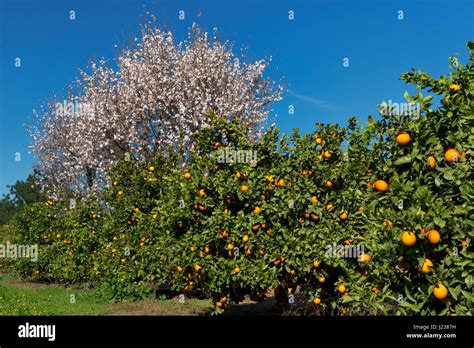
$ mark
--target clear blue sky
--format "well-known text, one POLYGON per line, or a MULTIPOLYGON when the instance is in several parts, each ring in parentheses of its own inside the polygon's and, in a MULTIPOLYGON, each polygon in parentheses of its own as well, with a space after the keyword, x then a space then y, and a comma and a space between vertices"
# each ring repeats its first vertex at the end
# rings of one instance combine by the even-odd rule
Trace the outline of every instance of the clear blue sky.
POLYGON ((173 30, 179 38, 184 38, 188 27, 195 21, 207 28, 217 27, 224 36, 236 42, 237 47, 244 45, 249 47, 250 58, 257 59, 263 56, 273 56, 272 76, 283 76, 289 91, 282 102, 275 105, 276 123, 286 133, 296 126, 303 132, 312 131, 315 121, 344 123, 349 116, 357 116, 364 121, 369 114, 376 115, 376 106, 382 99, 403 102, 402 93, 410 88, 398 79, 401 73, 415 67, 437 76, 446 73, 449 65, 448 56, 459 52, 461 60, 466 61, 466 41, 474 39, 474 2, 470 0, 376 0, 368 1, 346 0, 157 0, 67 0, 0 0, 0 194, 6 192, 6 185, 25 178, 34 164, 34 154, 28 154, 29 138, 24 128, 33 109, 55 92, 60 92, 77 74, 77 68, 86 66, 89 59, 95 57, 113 58, 117 50, 136 34, 143 14, 148 11, 156 15, 160 23, 173 30), (349 68, 343 68, 343 57, 349 57, 349 68), (179 10, 185 10, 185 21, 178 19, 179 10), (75 10, 76 20, 69 20, 69 10, 75 10), (288 105, 294 105, 295 112, 292 116, 288 114, 288 105), (21 68, 14 67, 16 57, 21 58, 21 68), (397 19, 399 9, 404 12, 404 20, 397 19), (294 11, 294 20, 287 19, 289 10, 294 11), (16 152, 21 153, 21 162, 14 161, 16 152))

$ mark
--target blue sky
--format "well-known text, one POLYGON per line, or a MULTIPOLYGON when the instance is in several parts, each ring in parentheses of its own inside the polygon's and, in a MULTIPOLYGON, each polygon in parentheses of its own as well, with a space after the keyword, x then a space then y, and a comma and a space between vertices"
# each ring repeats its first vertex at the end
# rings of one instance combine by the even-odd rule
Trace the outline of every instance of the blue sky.
POLYGON ((195 21, 209 29, 217 27, 224 37, 234 41, 237 47, 248 46, 251 60, 272 55, 271 76, 283 77, 288 90, 282 101, 274 106, 275 123, 286 133, 297 127, 303 132, 311 132, 315 122, 333 122, 344 123, 349 116, 356 116, 364 122, 369 114, 376 115, 376 106, 382 99, 403 102, 403 92, 413 90, 399 79, 400 74, 414 67, 422 69, 437 77, 448 72, 448 56, 460 52, 460 59, 465 62, 467 57, 466 42, 474 39, 474 2, 470 0, 374 0, 370 1, 340 0, 153 0, 67 0, 0 0, 0 194, 7 192, 6 185, 25 178, 34 164, 34 154, 28 154, 29 138, 24 127, 33 109, 54 93, 62 90, 93 57, 112 59, 119 49, 137 34, 144 12, 155 14, 159 22, 175 32, 178 38, 184 38, 189 27, 195 21), (76 20, 69 20, 69 10, 75 10, 76 20), (185 20, 178 20, 179 10, 185 10, 185 20), (21 67, 15 67, 16 57, 21 58, 21 67), (349 58, 349 67, 343 67, 344 57, 349 58), (399 10, 403 11, 404 20, 397 19, 399 10), (288 114, 289 105, 294 105, 294 114, 288 114), (20 153, 21 161, 15 161, 15 153, 20 153), (294 19, 290 20, 287 15, 294 10, 294 19))

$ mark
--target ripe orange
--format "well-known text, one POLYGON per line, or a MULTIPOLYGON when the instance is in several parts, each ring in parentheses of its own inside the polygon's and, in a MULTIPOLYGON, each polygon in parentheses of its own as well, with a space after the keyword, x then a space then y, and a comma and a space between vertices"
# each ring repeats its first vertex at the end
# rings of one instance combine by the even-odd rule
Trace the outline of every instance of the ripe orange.
POLYGON ((376 287, 372 287, 371 290, 373 293, 377 293, 378 292, 378 288, 376 287))
POLYGON ((323 138, 317 137, 316 140, 316 144, 321 145, 323 140, 321 139, 323 138))
POLYGON ((306 219, 309 219, 311 215, 309 212, 306 212, 303 214, 306 219))
POLYGON ((259 229, 259 224, 253 224, 251 228, 253 230, 251 231, 257 232, 259 229))
POLYGON ((260 225, 261 229, 265 229, 266 228, 266 224, 264 223, 263 223, 260 225))
POLYGON ((320 263, 320 261, 316 260, 314 261, 312 262, 314 263, 312 263, 315 268, 319 267, 320 263))
POLYGON ((218 148, 217 149, 221 147, 222 144, 219 142, 215 142, 214 146, 216 147, 214 148, 218 148))
POLYGON ((376 180, 374 184, 375 189, 381 192, 383 192, 387 191, 388 187, 388 183, 383 180, 376 180))
POLYGON ((259 255, 263 256, 265 253, 264 249, 260 249, 259 251, 259 255))
POLYGON ((436 230, 431 230, 427 232, 427 237, 430 243, 433 244, 437 244, 439 242, 440 238, 440 233, 436 230))
POLYGON ((321 303, 321 299, 318 297, 317 297, 313 299, 313 303, 316 305, 319 305, 321 303))
POLYGON ((122 196, 123 195, 123 191, 118 191, 117 194, 118 196, 122 196))
POLYGON ((315 221, 319 220, 319 215, 316 213, 312 213, 311 216, 312 220, 315 221))
POLYGON ((261 208, 258 206, 257 206, 253 209, 253 213, 257 215, 261 213, 261 208))
POLYGON ((285 180, 283 179, 281 179, 277 181, 276 186, 279 187, 284 187, 285 185, 285 180))
POLYGON ((118 181, 114 181, 113 184, 113 186, 117 186, 118 185, 118 181))
POLYGON ((326 209, 329 210, 330 210, 334 207, 332 203, 328 203, 326 206, 326 209))
POLYGON ((325 184, 325 186, 330 187, 334 186, 333 185, 332 181, 326 181, 325 184))
POLYGON ((152 172, 156 169, 155 168, 154 166, 150 166, 149 169, 150 172, 152 172))
POLYGON ((272 233, 272 229, 270 228, 265 232, 269 235, 272 233))
POLYGON ((346 292, 346 288, 344 284, 340 284, 338 287, 338 291, 340 294, 344 294, 346 292))
POLYGON ((318 283, 324 283, 326 281, 325 277, 319 277, 318 281, 320 282, 318 283))
POLYGON ((460 154, 456 149, 450 149, 446 151, 445 156, 446 161, 451 162, 449 163, 458 161, 460 154))
POLYGON ((291 269, 289 273, 291 276, 295 276, 296 274, 296 270, 295 269, 291 269))
POLYGON ((227 244, 227 250, 233 250, 234 249, 234 245, 232 243, 228 243, 230 244, 227 244))
POLYGON ((200 189, 199 191, 199 195, 202 197, 206 195, 206 193, 204 189, 200 189))
POLYGON ((435 168, 436 164, 436 160, 434 156, 429 156, 428 159, 428 167, 431 171, 432 170, 435 168))
POLYGON ((206 254, 210 254, 210 249, 207 245, 204 249, 204 251, 206 254))
POLYGON ((404 231, 402 234, 401 240, 404 245, 407 246, 413 246, 416 242, 416 236, 413 232, 409 231, 404 231))
POLYGON ((441 300, 446 298, 448 294, 448 290, 443 284, 439 283, 434 287, 433 293, 436 298, 441 300))
POLYGON ((344 212, 340 214, 339 217, 341 220, 346 220, 348 218, 348 214, 345 212, 344 212))
POLYGON ((455 91, 459 91, 461 88, 461 86, 457 84, 450 84, 449 87, 449 89, 455 91))
POLYGON ((187 172, 185 173, 184 173, 183 177, 187 180, 191 179, 192 176, 191 173, 187 172))
POLYGON ((410 143, 411 138, 409 134, 405 132, 400 132, 396 137, 396 142, 400 145, 406 145, 410 143))
POLYGON ((252 252, 250 248, 248 248, 245 250, 245 254, 248 256, 252 254, 252 252))
POLYGON ((241 191, 244 192, 248 192, 249 188, 247 185, 241 185, 240 188, 241 191))
POLYGON ((238 266, 234 268, 234 272, 236 273, 240 273, 240 271, 241 271, 239 267, 238 266))
POLYGON ((216 306, 220 308, 222 307, 222 303, 220 302, 216 302, 216 306))
POLYGON ((195 271, 198 272, 202 269, 202 266, 198 264, 197 263, 194 267, 195 271))
POLYGON ((246 243, 248 242, 249 238, 249 236, 248 235, 244 235, 242 239, 243 242, 246 243))
POLYGON ((177 267, 177 272, 181 273, 182 271, 183 273, 183 268, 180 266, 177 267))
POLYGON ((312 196, 311 199, 311 203, 313 204, 317 204, 318 202, 318 198, 316 196, 312 196))
POLYGON ((369 254, 365 253, 360 256, 359 261, 363 263, 368 263, 369 261, 370 263, 371 257, 369 254))
POLYGON ((331 154, 330 152, 326 150, 327 151, 323 151, 323 156, 328 159, 329 158, 331 158, 331 154))
POLYGON ((429 259, 425 259, 421 268, 421 272, 425 274, 427 274, 431 272, 430 267, 433 267, 433 264, 431 260, 429 259))

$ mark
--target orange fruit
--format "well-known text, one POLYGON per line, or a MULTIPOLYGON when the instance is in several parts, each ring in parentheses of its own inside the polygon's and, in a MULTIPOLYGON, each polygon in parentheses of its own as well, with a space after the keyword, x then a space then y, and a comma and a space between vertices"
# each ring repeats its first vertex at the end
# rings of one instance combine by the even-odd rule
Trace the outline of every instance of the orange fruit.
POLYGON ((440 233, 436 230, 431 230, 427 232, 427 237, 430 243, 433 244, 437 244, 439 242, 440 238, 440 233))
POLYGON ((177 272, 181 273, 182 271, 183 273, 183 268, 180 266, 177 267, 177 272))
POLYGON ((216 302, 216 306, 220 308, 222 307, 222 303, 220 302, 216 302))
POLYGON ((427 259, 425 259, 421 268, 421 272, 425 274, 427 274, 431 272, 430 267, 433 267, 433 264, 431 260, 427 259))
POLYGON ((265 229, 266 227, 266 223, 263 223, 260 225, 261 229, 265 229))
POLYGON ((303 214, 306 219, 309 219, 311 215, 309 212, 306 212, 303 214))
POLYGON ((253 224, 251 229, 255 232, 259 230, 259 225, 257 224, 253 224))
POLYGON ((191 173, 187 172, 183 174, 183 177, 187 180, 188 180, 192 177, 191 173))
POLYGON ((369 261, 370 263, 371 257, 369 254, 365 253, 360 256, 359 261, 363 263, 368 263, 369 261))
POLYGON ((295 276, 296 274, 296 270, 292 269, 291 269, 289 273, 291 276, 295 276))
POLYGON ((459 91, 461 88, 461 86, 457 84, 450 84, 449 87, 449 89, 455 91, 459 91))
POLYGON ((113 186, 117 186, 118 185, 118 181, 114 181, 113 184, 113 186))
POLYGON ((263 256, 265 253, 266 252, 262 249, 259 250, 259 255, 263 256))
POLYGON ((378 292, 378 288, 376 287, 372 287, 371 290, 373 293, 377 293, 378 292))
POLYGON ((123 191, 118 191, 117 194, 118 196, 122 196, 123 195, 123 191))
POLYGON ((338 287, 338 291, 340 294, 344 294, 346 292, 346 288, 344 284, 340 284, 338 287))
POLYGON ((450 149, 446 151, 445 156, 446 161, 451 162, 449 163, 458 161, 460 154, 456 149, 450 149))
POLYGON ((285 185, 285 181, 284 179, 280 179, 279 181, 278 179, 276 186, 280 187, 284 187, 285 185))
POLYGON ((244 235, 242 239, 243 242, 246 243, 248 242, 249 238, 249 236, 248 235, 244 235))
POLYGON ((252 252, 250 248, 248 248, 245 250, 245 254, 248 256, 251 255, 252 252))
POLYGON ((383 192, 387 191, 388 187, 388 183, 383 180, 376 180, 374 184, 375 189, 381 192, 383 192))
POLYGON ((230 242, 227 246, 227 250, 233 250, 234 249, 234 245, 231 243, 230 242))
POLYGON ((197 263, 194 267, 195 271, 198 272, 202 269, 202 266, 198 264, 197 263))
POLYGON ((270 228, 265 232, 269 235, 272 233, 272 229, 270 228))
POLYGON ((319 215, 316 213, 312 213, 311 216, 312 220, 315 221, 319 220, 319 215))
POLYGON ((431 171, 432 170, 435 168, 436 164, 436 160, 434 156, 429 156, 428 159, 428 167, 431 171))
POLYGON ((400 145, 406 145, 410 143, 411 138, 409 134, 405 132, 400 132, 396 137, 396 142, 400 145))
POLYGON ((323 138, 317 137, 316 140, 316 144, 321 145, 323 140, 321 139, 323 138))
POLYGON ((321 299, 317 297, 313 299, 313 303, 316 305, 319 305, 321 303, 321 299))
POLYGON ((320 282, 318 283, 324 283, 326 281, 325 277, 319 277, 318 281, 320 282))
POLYGON ((318 202, 318 198, 316 196, 312 196, 311 199, 310 198, 312 204, 317 204, 318 202))
POLYGON ((222 144, 219 142, 215 142, 214 146, 216 147, 214 148, 220 148, 222 144))
POLYGON ((208 254, 210 253, 210 249, 207 245, 204 250, 205 253, 208 254))
POLYGON ((330 152, 326 150, 327 151, 323 151, 323 156, 326 158, 331 158, 331 153, 330 152))
POLYGON ((199 195, 202 197, 206 195, 206 193, 204 189, 200 189, 199 191, 199 195))
POLYGON ((325 186, 330 187, 334 186, 332 185, 334 184, 330 181, 326 181, 325 184, 325 186))
POLYGON ((247 185, 241 185, 240 188, 241 191, 244 192, 248 192, 249 188, 247 185))
POLYGON ((348 214, 345 212, 344 212, 340 214, 339 217, 341 220, 346 220, 348 218, 348 214))
POLYGON ((257 215, 260 214, 261 210, 262 209, 258 206, 257 206, 253 209, 253 213, 257 215))
POLYGON ((320 261, 316 260, 315 261, 314 260, 312 264, 315 268, 319 267, 320 263, 320 261))
POLYGON ((326 206, 326 209, 329 210, 330 210, 334 207, 332 203, 328 203, 326 206))
POLYGON ((448 294, 448 290, 443 284, 439 283, 434 287, 433 293, 436 298, 441 300, 446 298, 448 294))
POLYGON ((150 166, 149 169, 150 172, 152 172, 156 169, 155 168, 154 166, 150 166))
POLYGON ((407 246, 413 246, 416 242, 416 236, 413 232, 409 231, 404 231, 402 234, 401 240, 404 245, 407 246))
POLYGON ((239 267, 238 266, 234 268, 234 272, 236 273, 240 273, 240 271, 241 271, 239 267))

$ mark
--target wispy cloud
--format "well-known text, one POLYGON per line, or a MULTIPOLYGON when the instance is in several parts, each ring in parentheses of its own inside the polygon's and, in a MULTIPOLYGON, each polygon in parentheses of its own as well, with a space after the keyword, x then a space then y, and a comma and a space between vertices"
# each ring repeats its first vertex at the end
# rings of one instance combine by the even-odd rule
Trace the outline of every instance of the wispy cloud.
POLYGON ((301 100, 308 102, 318 107, 324 108, 324 109, 333 111, 337 108, 333 104, 326 100, 302 94, 296 92, 291 90, 288 90, 289 95, 301 100))

